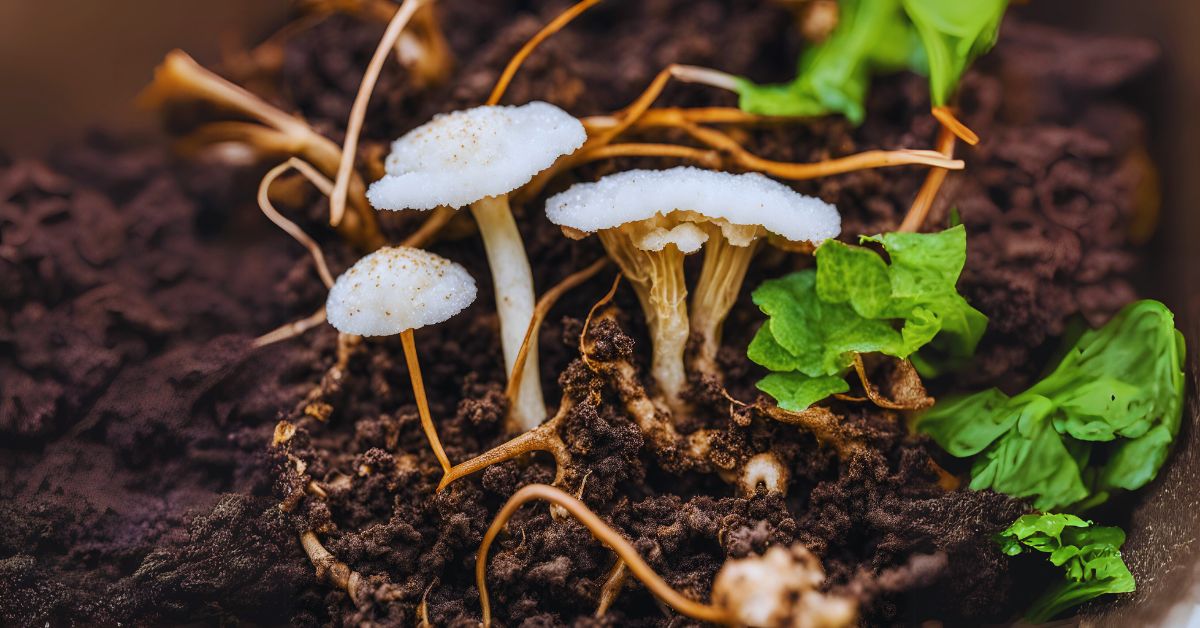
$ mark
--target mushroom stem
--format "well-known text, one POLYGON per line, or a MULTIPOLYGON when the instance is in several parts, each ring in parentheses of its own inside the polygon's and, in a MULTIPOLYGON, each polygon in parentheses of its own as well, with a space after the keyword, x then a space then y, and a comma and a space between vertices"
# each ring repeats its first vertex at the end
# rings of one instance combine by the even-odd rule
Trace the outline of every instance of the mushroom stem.
POLYGON ((403 347, 422 427, 430 443, 432 449, 444 472, 448 472, 452 467, 441 444, 434 424, 432 420, 425 392, 412 329, 401 332, 403 347))
POLYGON ((697 371, 707 375, 719 376, 716 359, 720 346, 723 323, 736 300, 758 243, 757 238, 747 246, 735 246, 719 233, 710 235, 705 244, 704 260, 691 305, 691 329, 700 335, 701 343, 696 354, 694 364, 697 371))
POLYGON ((532 339, 536 338, 541 324, 559 298, 568 291, 590 279, 607 265, 609 261, 607 257, 603 257, 587 267, 569 275, 549 290, 544 293, 537 303, 534 314, 526 331, 509 381, 505 391, 506 397, 511 405, 516 403, 520 391, 517 380, 521 379, 530 352, 532 339))
POLYGON ((549 501, 565 510, 589 530, 596 539, 614 551, 634 575, 659 599, 683 615, 700 621, 724 624, 732 623, 731 614, 726 609, 692 600, 677 592, 642 559, 633 545, 607 524, 581 501, 561 490, 544 484, 532 484, 521 489, 512 496, 497 515, 484 536, 477 555, 476 568, 476 582, 480 595, 483 625, 489 628, 491 624, 491 611, 486 582, 486 572, 488 552, 493 541, 516 511, 527 502, 534 500, 549 501))
POLYGON ((571 462, 571 457, 558 432, 560 423, 574 405, 568 396, 564 396, 562 404, 555 417, 532 430, 524 433, 471 459, 453 466, 447 470, 437 488, 438 493, 457 480, 492 466, 534 451, 546 451, 554 457, 556 464, 556 472, 555 483, 560 482, 571 462))
POLYGON ((633 286, 644 311, 652 342, 652 358, 651 373, 657 384, 664 399, 673 411, 684 409, 679 396, 686 383, 684 353, 689 332, 686 298, 687 294, 683 263, 684 255, 674 244, 668 244, 660 251, 639 250, 627 234, 618 229, 605 229, 598 232, 603 245, 633 286))
MULTIPOLYGON (((507 374, 511 376, 527 330, 533 318, 535 305, 532 275, 525 249, 510 208, 507 194, 480 199, 470 205, 482 236, 493 280, 501 340, 507 374)), ((524 431, 532 430, 547 417, 541 389, 536 336, 530 338, 526 365, 522 372, 516 403, 509 410, 510 429, 524 431)))

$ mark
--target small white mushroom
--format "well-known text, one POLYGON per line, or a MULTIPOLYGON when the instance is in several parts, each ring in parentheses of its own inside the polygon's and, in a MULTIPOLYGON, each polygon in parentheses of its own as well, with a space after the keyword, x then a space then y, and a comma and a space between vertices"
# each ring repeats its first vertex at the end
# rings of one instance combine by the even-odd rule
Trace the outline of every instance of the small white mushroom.
POLYGON ((341 332, 363 336, 383 336, 400 334, 423 428, 444 471, 451 466, 442 448, 430 415, 415 347, 413 330, 447 320, 467 307, 475 300, 477 292, 475 281, 462 266, 427 251, 408 247, 384 247, 364 257, 336 279, 328 295, 326 310, 328 322, 341 332))
POLYGON ((700 363, 711 362, 719 345, 721 325, 735 301, 757 242, 768 233, 790 242, 819 242, 840 233, 840 217, 834 207, 820 200, 798 194, 785 185, 757 174, 733 174, 680 166, 662 171, 632 170, 611 175, 593 183, 580 183, 547 200, 547 217, 573 237, 595 232, 634 286, 645 311, 654 342, 654 377, 670 402, 682 388, 686 379, 682 358, 690 328, 698 332, 702 339, 700 363), (702 244, 706 251, 689 324, 682 261, 683 254, 697 251, 702 244))
POLYGON ((825 576, 819 561, 802 545, 796 544, 789 548, 774 545, 762 555, 728 560, 716 574, 712 591, 712 604, 728 611, 735 625, 771 628, 839 628, 853 625, 857 614, 856 604, 852 599, 820 592, 825 576))
MULTIPOLYGON (((408 208, 426 210, 441 206, 470 206, 483 239, 493 277, 506 370, 510 377, 534 311, 535 302, 531 271, 522 240, 509 206, 508 193, 523 185, 562 156, 578 149, 587 137, 581 122, 558 108, 542 101, 519 106, 486 106, 439 115, 395 141, 386 162, 386 176, 371 185, 367 197, 377 209, 399 210, 408 208)), ((519 387, 517 402, 510 415, 523 431, 532 429, 546 417, 539 379, 537 340, 534 335, 519 387)))

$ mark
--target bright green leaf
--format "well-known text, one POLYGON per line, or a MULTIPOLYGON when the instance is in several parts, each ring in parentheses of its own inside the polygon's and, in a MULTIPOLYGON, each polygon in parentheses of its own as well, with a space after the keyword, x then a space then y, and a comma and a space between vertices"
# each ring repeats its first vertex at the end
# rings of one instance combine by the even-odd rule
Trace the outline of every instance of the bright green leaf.
POLYGON ((1120 549, 1125 540, 1125 533, 1118 527, 1093 527, 1091 523, 1069 514, 1046 514, 1023 515, 998 536, 1002 553, 1013 556, 1029 551, 1036 551, 1049 554, 1049 563, 1063 570, 1063 579, 1045 592, 1032 606, 1025 617, 1036 624, 1044 622, 1079 604, 1103 594, 1132 592, 1137 588, 1132 574, 1121 558, 1120 549))
POLYGON ((936 338, 946 353, 959 357, 969 356, 986 326, 986 318, 968 305, 956 291, 955 284, 965 260, 966 239, 962 226, 937 234, 906 234, 901 237, 883 236, 869 240, 882 244, 892 263, 869 248, 827 240, 815 253, 817 268, 764 282, 751 296, 768 318, 751 343, 747 353, 751 360, 782 376, 759 385, 782 405, 799 411, 830 393, 814 398, 819 391, 843 392, 847 387, 843 381, 836 391, 830 378, 839 380, 851 365, 855 354, 880 353, 906 359, 936 338))
POLYGON ((971 488, 989 488, 1019 497, 1031 497, 1039 509, 1088 508, 1103 502, 1114 489, 1134 490, 1151 482, 1164 462, 1180 424, 1184 389, 1182 336, 1175 328, 1172 314, 1162 303, 1147 300, 1130 304, 1103 328, 1083 333, 1053 371, 1027 391, 1010 398, 995 389, 940 403, 921 417, 917 429, 931 435, 947 452, 959 457, 978 456, 973 464, 971 488))

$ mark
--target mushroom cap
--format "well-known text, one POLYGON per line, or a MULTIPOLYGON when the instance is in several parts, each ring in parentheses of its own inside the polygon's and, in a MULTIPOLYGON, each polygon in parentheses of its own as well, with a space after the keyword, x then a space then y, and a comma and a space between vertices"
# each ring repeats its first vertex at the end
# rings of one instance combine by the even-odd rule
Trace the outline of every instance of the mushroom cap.
POLYGON ((630 170, 607 176, 595 182, 577 184, 547 200, 546 213, 550 221, 561 226, 587 232, 612 228, 676 211, 692 212, 734 226, 757 225, 787 240, 819 242, 840 234, 841 220, 836 207, 819 199, 800 194, 783 184, 756 173, 736 174, 689 167, 677 167, 665 170, 630 170))
POLYGON ((445 321, 475 301, 477 289, 474 279, 461 265, 424 250, 407 247, 385 247, 367 255, 338 277, 328 296, 326 307, 327 319, 332 326, 344 333, 366 336, 387 336, 445 321))
POLYGON ((426 210, 442 205, 460 207, 489 196, 496 196, 513 191, 550 166, 561 156, 579 149, 586 139, 586 132, 578 120, 558 107, 544 102, 537 101, 519 106, 483 106, 438 115, 395 141, 385 163, 387 175, 370 186, 367 195, 372 205, 378 209, 397 210, 408 208, 426 210))

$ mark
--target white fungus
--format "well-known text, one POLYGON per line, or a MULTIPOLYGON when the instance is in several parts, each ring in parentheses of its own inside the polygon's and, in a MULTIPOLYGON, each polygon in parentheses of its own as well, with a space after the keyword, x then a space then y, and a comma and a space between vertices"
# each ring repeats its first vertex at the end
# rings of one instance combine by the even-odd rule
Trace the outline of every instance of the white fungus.
POLYGON ((462 266, 427 251, 408 247, 386 247, 367 255, 338 277, 328 296, 326 311, 329 324, 344 333, 366 336, 387 336, 445 321, 471 304, 476 297, 476 282, 462 266))
POLYGON ((549 167, 561 156, 575 151, 586 139, 586 132, 579 121, 561 109, 545 102, 536 101, 520 106, 483 106, 439 115, 395 141, 385 164, 387 175, 370 186, 367 199, 378 209, 431 209, 440 205, 461 207, 486 197, 506 194, 525 184, 535 175, 549 167))
POLYGON ((712 592, 712 603, 731 612, 735 625, 775 628, 839 628, 853 625, 858 612, 852 599, 819 592, 819 588, 825 580, 825 575, 817 558, 802 545, 796 544, 789 548, 773 545, 763 555, 727 560, 715 577, 712 592))
POLYGON ((835 207, 819 199, 799 194, 783 184, 756 173, 734 174, 689 167, 678 167, 661 171, 631 170, 607 176, 596 182, 577 184, 547 200, 546 213, 552 223, 586 232, 593 232, 676 210, 695 212, 712 219, 723 220, 736 225, 758 225, 788 240, 818 242, 840 234, 840 215, 835 207))
POLYGON ((635 242, 639 249, 650 251, 661 251, 669 244, 674 244, 682 253, 689 254, 698 251, 708 238, 707 234, 693 223, 681 223, 670 228, 660 227, 655 227, 639 237, 635 242))

